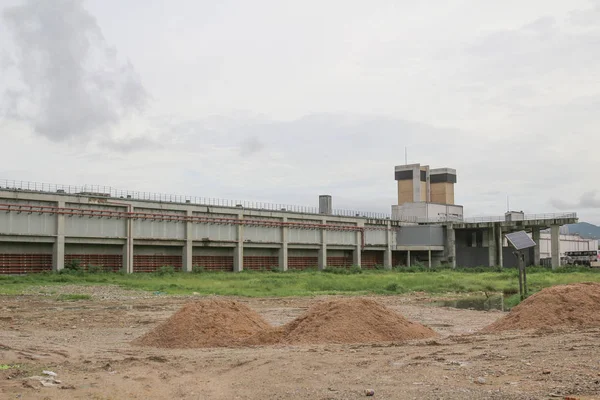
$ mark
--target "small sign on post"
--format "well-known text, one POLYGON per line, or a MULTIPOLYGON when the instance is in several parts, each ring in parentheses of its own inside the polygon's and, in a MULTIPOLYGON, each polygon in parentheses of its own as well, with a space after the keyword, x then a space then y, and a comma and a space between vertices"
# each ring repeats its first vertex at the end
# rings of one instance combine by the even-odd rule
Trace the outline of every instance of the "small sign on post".
POLYGON ((524 300, 527 295, 527 284, 526 277, 525 260, 523 250, 536 246, 536 244, 528 234, 524 231, 510 233, 505 235, 510 244, 513 246, 516 251, 514 253, 518 259, 519 279, 519 291, 521 300, 524 300))

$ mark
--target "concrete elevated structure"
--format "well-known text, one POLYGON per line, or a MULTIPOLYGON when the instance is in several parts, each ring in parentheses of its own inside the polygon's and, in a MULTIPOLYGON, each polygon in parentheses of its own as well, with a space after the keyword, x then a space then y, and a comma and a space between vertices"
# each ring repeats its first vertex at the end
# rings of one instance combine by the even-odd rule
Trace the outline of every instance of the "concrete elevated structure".
MULTIPOLYGON (((166 264, 184 271, 191 271, 195 266, 207 270, 233 271, 271 269, 297 269, 359 266, 363 268, 387 268, 418 264, 433 266, 445 263, 455 266, 509 266, 514 263, 502 235, 514 230, 528 230, 538 242, 541 229, 551 229, 552 266, 560 266, 559 241, 559 226, 577 222, 576 214, 527 215, 468 220, 462 217, 462 206, 426 202, 406 203, 402 207, 426 207, 425 218, 397 214, 392 218, 376 213, 342 212, 333 209, 330 195, 321 196, 319 208, 272 205, 261 203, 233 202, 133 192, 123 192, 101 187, 85 188, 0 181, 0 273, 27 273, 51 270, 59 271, 71 263, 102 266, 108 270, 129 272, 151 272, 166 264)), ((533 250, 528 260, 530 264, 540 264, 540 247, 533 250)))

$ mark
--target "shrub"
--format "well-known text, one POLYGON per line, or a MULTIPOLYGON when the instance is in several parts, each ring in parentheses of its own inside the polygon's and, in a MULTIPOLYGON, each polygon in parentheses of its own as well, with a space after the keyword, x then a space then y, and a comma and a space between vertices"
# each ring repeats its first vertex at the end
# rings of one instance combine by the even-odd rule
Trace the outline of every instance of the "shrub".
POLYGON ((175 273, 175 270, 173 266, 167 265, 165 265, 158 268, 155 273, 160 276, 169 275, 171 275, 175 273))
POLYGON ((81 272, 83 269, 79 260, 75 259, 65 263, 63 271, 68 272, 81 272))
POLYGON ((385 290, 391 292, 397 292, 399 287, 399 285, 398 284, 394 282, 389 284, 384 287, 385 290))
POLYGON ((205 266, 193 265, 192 269, 192 273, 201 273, 205 272, 205 266))
POLYGON ((87 272, 92 274, 105 272, 104 271, 104 267, 100 265, 96 265, 90 264, 87 267, 87 272))

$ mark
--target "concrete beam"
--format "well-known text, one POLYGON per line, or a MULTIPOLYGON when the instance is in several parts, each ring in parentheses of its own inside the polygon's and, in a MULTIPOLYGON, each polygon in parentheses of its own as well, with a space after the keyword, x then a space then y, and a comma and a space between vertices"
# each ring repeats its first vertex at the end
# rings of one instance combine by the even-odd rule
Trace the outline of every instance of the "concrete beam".
MULTIPOLYGON (((53 271, 58 272, 64 269, 65 253, 65 218, 64 214, 56 214, 57 222, 57 233, 55 242, 53 248, 53 271)), ((65 202, 60 199, 57 203, 57 207, 61 208, 65 208, 65 202)))
POLYGON ((540 229, 539 227, 534 227, 532 231, 532 237, 533 241, 537 244, 533 248, 533 265, 536 266, 540 266, 541 262, 540 251, 540 240, 541 236, 540 229))
POLYGON ((391 270, 393 266, 392 263, 392 239, 393 237, 391 229, 391 224, 388 220, 387 224, 386 239, 386 246, 384 254, 384 268, 388 270, 391 270))
MULTIPOLYGON (((281 247, 279 251, 279 267, 281 271, 288 271, 288 240, 289 228, 286 226, 282 226, 282 240, 281 247)), ((287 217, 283 217, 283 223, 287 222, 287 217)))
MULTIPOLYGON (((186 240, 183 248, 182 263, 182 268, 183 272, 192 272, 193 266, 193 229, 192 222, 185 222, 185 236, 186 240)), ((187 209, 185 214, 190 218, 194 212, 190 209, 187 209)))
MULTIPOLYGON (((319 249, 318 256, 318 269, 320 270, 324 270, 327 266, 327 231, 323 229, 321 229, 321 245, 319 249)), ((324 218, 321 223, 326 224, 326 220, 324 218)))
MULTIPOLYGON (((243 271, 244 265, 243 267, 244 259, 244 227, 240 223, 237 227, 237 242, 236 246, 234 250, 234 272, 239 272, 243 271)), ((238 214, 238 219, 243 220, 243 214, 238 214)))
POLYGON ((560 265, 560 225, 551 225, 551 259, 552 269, 557 269, 560 265))
POLYGON ((500 268, 503 268, 503 230, 501 225, 498 225, 496 228, 497 235, 496 239, 497 253, 498 254, 497 259, 497 263, 500 268))
POLYGON ((446 225, 446 246, 447 258, 446 256, 447 261, 451 266, 452 268, 456 269, 456 247, 455 230, 452 223, 446 225))
POLYGON ((495 227, 493 226, 490 228, 488 228, 488 251, 489 261, 488 265, 491 267, 497 266, 497 249, 496 245, 497 241, 495 231, 495 227))
MULTIPOLYGON (((362 257, 362 243, 364 232, 365 231, 357 231, 355 237, 356 235, 356 245, 354 249, 353 250, 353 266, 356 266, 361 267, 362 257)), ((364 227, 364 223, 360 222, 358 222, 357 226, 365 228, 364 227)))

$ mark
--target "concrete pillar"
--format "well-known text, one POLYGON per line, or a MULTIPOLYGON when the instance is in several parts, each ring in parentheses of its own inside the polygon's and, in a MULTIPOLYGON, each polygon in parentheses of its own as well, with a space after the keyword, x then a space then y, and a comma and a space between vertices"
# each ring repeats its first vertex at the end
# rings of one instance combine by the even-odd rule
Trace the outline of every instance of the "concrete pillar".
MULTIPOLYGON (((186 224, 185 235, 185 243, 183 248, 182 267, 182 272, 192 272, 193 266, 193 233, 192 228, 193 228, 191 220, 187 220, 185 224, 186 224)), ((189 209, 186 212, 186 216, 191 218, 193 214, 193 210, 189 209)))
POLYGON ((560 236, 559 225, 551 225, 551 254, 552 260, 551 258, 552 269, 556 269, 556 268, 560 267, 560 236))
POLYGON ((391 270, 393 266, 392 265, 392 239, 393 237, 391 229, 391 223, 389 220, 386 227, 387 228, 386 243, 386 248, 384 252, 384 269, 391 270))
POLYGON ((540 241, 541 237, 540 232, 540 228, 538 227, 533 227, 532 233, 532 237, 533 241, 537 244, 533 248, 533 259, 532 261, 534 266, 540 266, 541 262, 540 251, 540 241))
POLYGON ((497 259, 497 263, 500 268, 503 268, 503 233, 502 226, 500 225, 499 224, 496 230, 497 234, 497 243, 496 241, 498 255, 497 259))
POLYGON ((447 261, 451 266, 452 268, 456 269, 456 246, 455 231, 452 224, 450 222, 446 227, 446 243, 447 261))
MULTIPOLYGON (((318 266, 319 270, 324 270, 327 266, 327 248, 326 237, 327 233, 325 229, 321 227, 321 245, 318 254, 318 266)), ((323 220, 322 223, 326 225, 326 220, 323 220)))
MULTIPOLYGON (((289 228, 285 224, 282 228, 282 240, 281 247, 279 253, 279 269, 282 271, 288 271, 288 234, 289 228)), ((287 223, 287 217, 283 217, 283 223, 287 223)))
POLYGON ((356 234, 356 246, 353 252, 353 266, 356 266, 361 267, 362 259, 362 244, 364 232, 364 226, 364 222, 360 221, 357 225, 363 229, 362 231, 357 231, 356 234))
POLYGON ((497 266, 497 251, 496 242, 497 240, 495 232, 495 226, 493 223, 492 226, 489 228, 487 237, 488 239, 488 246, 489 266, 492 267, 497 266))
POLYGON ((409 249, 407 252, 407 267, 410 267, 411 265, 411 253, 409 249))
POLYGON ((234 272, 239 272, 243 271, 244 253, 244 228, 241 223, 243 219, 243 214, 238 214, 238 219, 240 222, 237 226, 237 242, 234 251, 234 272))
MULTIPOLYGON (((65 251, 65 215, 57 212, 57 226, 56 237, 55 242, 53 246, 53 271, 58 272, 64 269, 65 251)), ((65 207, 65 201, 58 201, 57 204, 59 211, 65 207)))
POLYGON ((432 267, 432 253, 430 249, 428 251, 428 268, 431 269, 432 267))
MULTIPOLYGON (((126 241, 123 247, 122 254, 122 271, 126 273, 133 273, 134 246, 133 237, 133 228, 134 220, 131 218, 126 218, 125 223, 126 241)), ((128 206, 126 210, 129 213, 133 212, 133 206, 128 206)))

